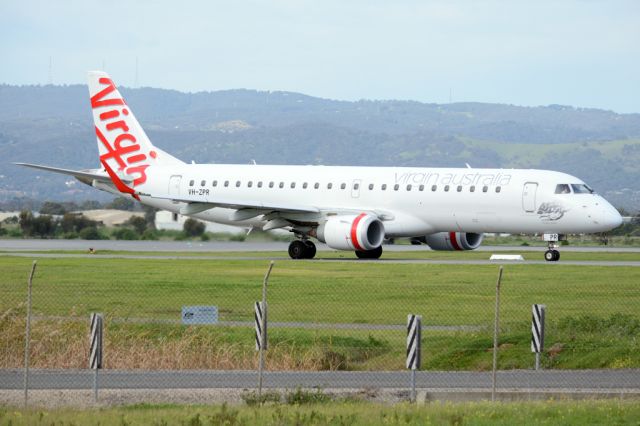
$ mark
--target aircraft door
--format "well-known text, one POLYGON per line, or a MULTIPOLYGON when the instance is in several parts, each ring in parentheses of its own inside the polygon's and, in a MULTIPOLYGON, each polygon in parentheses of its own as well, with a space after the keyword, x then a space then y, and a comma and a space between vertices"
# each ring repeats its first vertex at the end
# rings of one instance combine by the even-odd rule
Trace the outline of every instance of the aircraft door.
POLYGON ((170 178, 168 191, 169 189, 169 195, 173 195, 177 196, 180 195, 180 185, 182 176, 180 175, 172 175, 170 178))
POLYGON ((359 179, 354 179, 352 185, 352 189, 351 194, 352 198, 359 198, 360 192, 361 180, 359 179))
POLYGON ((536 207, 536 196, 538 184, 534 182, 528 182, 524 184, 522 198, 522 202, 523 208, 526 212, 531 213, 535 211, 536 207))

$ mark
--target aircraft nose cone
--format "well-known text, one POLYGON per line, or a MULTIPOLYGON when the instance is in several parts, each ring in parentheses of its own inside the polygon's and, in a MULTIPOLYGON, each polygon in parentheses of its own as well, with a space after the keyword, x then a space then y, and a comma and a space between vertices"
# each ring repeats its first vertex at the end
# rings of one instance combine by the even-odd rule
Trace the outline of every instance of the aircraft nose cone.
POLYGON ((613 229, 621 225, 622 221, 622 218, 618 211, 611 205, 607 205, 603 210, 602 215, 602 225, 606 226, 609 229, 613 229))

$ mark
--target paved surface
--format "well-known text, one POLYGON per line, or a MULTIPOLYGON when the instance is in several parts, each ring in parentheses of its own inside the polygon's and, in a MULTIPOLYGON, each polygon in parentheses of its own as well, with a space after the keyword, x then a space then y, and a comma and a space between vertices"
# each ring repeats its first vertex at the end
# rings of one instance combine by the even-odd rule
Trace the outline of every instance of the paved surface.
MULTIPOLYGON (((286 255, 288 243, 284 242, 214 242, 168 241, 149 241, 77 240, 5 239, 0 241, 0 250, 19 251, 66 250, 86 250, 90 247, 100 250, 178 252, 182 251, 199 252, 240 252, 273 251, 281 252, 286 255)), ((589 247, 563 246, 560 251, 593 252, 640 252, 640 248, 622 248, 601 246, 589 247)), ((540 252, 541 256, 545 249, 541 247, 523 246, 480 246, 477 251, 499 252, 503 251, 540 252)), ((406 245, 385 245, 383 250, 396 252, 409 251, 431 251, 428 246, 422 245, 418 246, 406 245)), ((332 250, 325 245, 317 242, 317 249, 321 251, 332 250)))
MULTIPOLYGON (((562 389, 582 391, 602 390, 631 391, 640 391, 640 369, 627 370, 519 370, 501 371, 497 372, 497 387, 504 389, 562 389)), ((257 382, 257 371, 124 371, 102 370, 99 374, 99 388, 120 389, 222 388, 254 388, 257 382)), ((264 387, 271 388, 319 387, 324 388, 405 388, 409 382, 409 371, 393 372, 264 372, 264 387)), ((491 372, 423 372, 416 374, 416 386, 420 388, 441 389, 491 389, 491 372)), ((31 370, 29 379, 30 389, 90 389, 93 385, 93 372, 89 370, 31 370)), ((23 370, 0 370, 0 389, 21 389, 23 385, 23 370)))

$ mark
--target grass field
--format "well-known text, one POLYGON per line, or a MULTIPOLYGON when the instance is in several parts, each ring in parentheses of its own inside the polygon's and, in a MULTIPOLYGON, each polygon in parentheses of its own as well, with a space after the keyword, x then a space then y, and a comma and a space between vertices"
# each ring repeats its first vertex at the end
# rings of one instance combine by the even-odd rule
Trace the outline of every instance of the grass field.
POLYGON ((491 404, 487 402, 479 403, 433 404, 419 407, 414 405, 402 404, 392 406, 357 402, 334 402, 290 405, 280 404, 261 407, 197 406, 162 406, 146 405, 107 409, 67 410, 31 410, 25 411, 8 408, 0 408, 0 424, 15 425, 161 425, 304 425, 426 425, 430 424, 471 425, 557 424, 570 425, 637 425, 640 417, 640 405, 637 401, 597 400, 571 402, 561 401, 506 403, 491 404))
MULTIPOLYGON (((255 364, 252 327, 206 326, 186 327, 178 324, 182 305, 218 305, 221 321, 253 321, 252 303, 261 298, 261 284, 268 260, 120 259, 102 258, 98 255, 89 259, 63 258, 40 258, 34 284, 33 309, 37 319, 34 323, 33 366, 82 368, 86 363, 88 313, 105 312, 107 319, 107 368, 253 368, 255 364)), ((330 324, 405 324, 407 313, 423 314, 423 325, 435 327, 423 334, 425 348, 423 368, 488 370, 491 360, 493 305, 498 265, 391 264, 364 262, 298 262, 286 260, 277 262, 268 287, 269 321, 329 324, 317 329, 271 327, 267 362, 270 369, 403 369, 405 330, 337 329, 330 324), (439 326, 465 326, 459 331, 439 326)), ((547 349, 542 364, 549 368, 640 368, 640 286, 640 268, 560 265, 506 265, 501 298, 501 368, 529 368, 533 359, 529 350, 531 303, 547 304, 547 349)), ((26 278, 32 261, 26 258, 0 257, 0 367, 20 367, 22 356, 26 278)), ((571 255, 588 256, 588 252, 571 255)))

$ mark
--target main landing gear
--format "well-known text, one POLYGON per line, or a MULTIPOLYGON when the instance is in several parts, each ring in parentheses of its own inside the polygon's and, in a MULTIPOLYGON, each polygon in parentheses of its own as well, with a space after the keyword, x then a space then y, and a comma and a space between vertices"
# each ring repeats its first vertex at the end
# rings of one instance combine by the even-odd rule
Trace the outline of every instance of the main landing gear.
POLYGON ((316 254, 316 246, 312 241, 308 240, 297 240, 290 243, 288 250, 289 256, 293 259, 312 259, 316 254))
POLYGON ((564 239, 564 235, 554 234, 544 234, 544 240, 548 242, 548 250, 545 252, 544 257, 546 261, 558 261, 560 258, 560 252, 556 249, 560 246, 557 244, 559 240, 564 239))
POLYGON ((381 257, 383 251, 382 246, 380 246, 376 248, 371 250, 361 251, 355 251, 356 256, 360 259, 377 259, 381 257))

